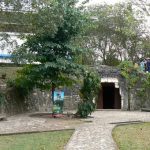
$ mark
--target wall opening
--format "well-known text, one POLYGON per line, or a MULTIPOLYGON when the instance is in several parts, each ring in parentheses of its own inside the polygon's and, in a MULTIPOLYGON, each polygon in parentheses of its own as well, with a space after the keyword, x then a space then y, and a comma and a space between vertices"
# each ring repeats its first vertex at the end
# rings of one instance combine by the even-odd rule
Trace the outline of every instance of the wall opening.
POLYGON ((106 84, 102 84, 103 90, 103 94, 102 92, 103 96, 103 109, 113 109, 114 108, 115 98, 115 90, 113 82, 112 84, 108 83, 110 84, 106 83, 106 84))
POLYGON ((102 83, 101 86, 102 86, 100 91, 99 96, 97 103, 97 108, 100 109, 121 109, 121 97, 119 92, 119 88, 115 88, 115 84, 113 83, 102 83))

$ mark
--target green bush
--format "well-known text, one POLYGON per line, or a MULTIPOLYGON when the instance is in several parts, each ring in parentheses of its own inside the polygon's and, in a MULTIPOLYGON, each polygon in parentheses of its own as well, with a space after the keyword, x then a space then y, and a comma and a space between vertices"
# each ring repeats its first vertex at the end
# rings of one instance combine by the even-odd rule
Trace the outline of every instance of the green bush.
POLYGON ((99 75, 94 72, 90 72, 86 73, 84 77, 83 84, 80 90, 80 94, 81 102, 79 102, 78 107, 77 114, 76 112, 77 116, 84 118, 88 117, 88 115, 92 113, 95 109, 96 108, 96 104, 92 101, 98 96, 98 92, 100 87, 100 80, 99 75))
POLYGON ((95 110, 96 106, 96 104, 91 101, 84 101, 83 103, 83 101, 79 103, 78 106, 78 113, 81 118, 85 118, 95 110))

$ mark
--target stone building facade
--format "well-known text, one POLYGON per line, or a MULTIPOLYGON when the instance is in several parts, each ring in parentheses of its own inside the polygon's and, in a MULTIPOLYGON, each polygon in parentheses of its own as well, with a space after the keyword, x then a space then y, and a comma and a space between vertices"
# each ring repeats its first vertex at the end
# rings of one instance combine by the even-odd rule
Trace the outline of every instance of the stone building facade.
MULTIPOLYGON (((129 108, 128 103, 128 95, 127 80, 123 77, 122 77, 119 69, 115 67, 105 66, 99 66, 97 69, 98 72, 101 77, 101 88, 97 101, 97 108, 100 109, 115 109, 128 110, 129 108)), ((137 84, 135 88, 133 89, 131 89, 130 98, 131 96, 130 105, 130 110, 139 110, 143 107, 146 108, 150 108, 150 98, 145 101, 142 101, 142 97, 141 99, 138 95, 138 93, 140 89, 140 84, 137 84)))
MULTIPOLYGON (((118 109, 127 110, 128 108, 128 97, 127 84, 126 80, 122 77, 121 76, 119 71, 117 68, 106 66, 99 66, 96 68, 101 78, 101 88, 99 92, 98 97, 96 101, 97 105, 97 109, 118 109)), ((49 112, 52 111, 51 91, 40 91, 39 89, 35 89, 24 101, 21 94, 20 96, 18 93, 7 88, 5 82, 3 82, 0 78, 0 92, 5 93, 5 97, 6 99, 5 103, 1 104, 0 107, 0 111, 3 112, 10 114, 14 114, 29 111, 45 111, 49 112)), ((17 29, 15 28, 7 28, 7 30, 1 30, 0 33, 0 63, 11 63, 10 57, 13 50, 14 49, 19 45, 21 45, 24 41, 20 39, 20 32, 15 30, 17 29), (5 38, 7 34, 7 39, 3 38, 3 35, 5 38)), ((70 110, 78 108, 77 107, 78 103, 80 100, 78 93, 78 88, 76 87, 71 88, 73 89, 68 89, 64 88, 65 93, 64 108, 66 110, 70 109, 70 110)), ((139 109, 140 109, 140 101, 141 100, 136 97, 136 90, 132 90, 131 108, 132 110, 139 109)), ((23 4, 22 11, 31 11, 31 5, 32 7, 30 0, 28 2, 24 0, 25 1, 22 1, 23 4)), ((5 6, 3 6, 1 1, 0 9, 5 10, 5 6)), ((149 102, 146 102, 145 107, 146 107, 150 106, 149 102)), ((8 23, 6 21, 3 23, 7 23, 7 25, 13 25, 15 24, 8 23)), ((21 30, 22 32, 27 33, 29 32, 26 32, 21 30)), ((10 6, 9 11, 11 7, 12 6, 10 6)))
POLYGON ((97 103, 97 108, 100 109, 118 109, 127 110, 128 106, 127 100, 128 98, 128 94, 127 90, 126 81, 120 74, 120 70, 114 67, 104 66, 100 66, 97 68, 99 75, 100 73, 101 79, 101 87, 98 98, 97 103))
MULTIPOLYGON (((120 74, 120 70, 114 67, 104 66, 100 66, 96 68, 98 72, 101 77, 101 88, 98 95, 96 100, 97 108, 98 109, 115 109, 128 110, 128 98, 127 83, 125 79, 120 74)), ((11 115, 14 114, 28 112, 51 112, 52 108, 51 91, 41 91, 38 89, 34 89, 34 91, 23 100, 23 96, 15 91, 10 91, 13 89, 8 89, 4 81, 0 80, 0 91, 5 94, 6 101, 5 102, 5 106, 4 104, 0 106, 0 112, 2 113, 6 113, 11 115)), ((75 86, 71 88, 63 88, 64 93, 65 91, 64 106, 64 110, 73 110, 77 108, 78 103, 80 100, 79 93, 78 95, 79 86, 75 86)), ((141 107, 141 100, 137 97, 136 93, 137 89, 132 89, 130 105, 131 110, 139 110, 141 107)), ((144 107, 150 107, 150 101, 147 101, 144 107)))

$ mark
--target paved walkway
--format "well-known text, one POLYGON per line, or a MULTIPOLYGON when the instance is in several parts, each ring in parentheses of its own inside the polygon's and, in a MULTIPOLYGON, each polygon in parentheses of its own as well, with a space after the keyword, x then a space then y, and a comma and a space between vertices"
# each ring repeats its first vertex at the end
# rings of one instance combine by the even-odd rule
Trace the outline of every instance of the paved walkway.
POLYGON ((90 120, 94 121, 91 123, 81 125, 83 126, 78 127, 67 145, 65 149, 68 150, 115 150, 117 149, 116 145, 113 140, 112 137, 111 133, 113 128, 115 127, 116 123, 130 121, 150 121, 150 112, 135 112, 119 111, 116 110, 112 111, 99 111, 95 112, 92 116, 95 118, 89 119, 90 120))
POLYGON ((88 123, 83 123, 83 122, 77 119, 70 119, 66 120, 62 119, 54 119, 34 117, 29 117, 29 114, 26 114, 14 116, 7 118, 7 121, 0 121, 0 134, 14 133, 21 132, 41 131, 54 130, 69 129, 76 128, 76 129, 72 137, 65 148, 65 150, 115 150, 117 149, 116 145, 113 140, 111 134, 112 130, 118 122, 135 121, 150 121, 150 112, 132 112, 113 110, 114 111, 109 110, 107 111, 96 111, 96 112, 92 114, 93 118, 86 119, 86 121, 93 121, 88 123))

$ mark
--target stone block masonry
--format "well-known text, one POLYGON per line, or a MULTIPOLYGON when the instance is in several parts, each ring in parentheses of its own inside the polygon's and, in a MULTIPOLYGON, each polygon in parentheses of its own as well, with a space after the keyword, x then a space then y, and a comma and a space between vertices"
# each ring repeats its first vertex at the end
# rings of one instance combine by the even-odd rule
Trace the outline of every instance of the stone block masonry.
MULTIPOLYGON (((29 94, 26 98, 27 99, 23 99, 21 95, 15 91, 14 91, 6 86, 6 82, 1 79, 0 80, 0 92, 4 93, 5 95, 5 102, 1 105, 0 106, 0 113, 5 113, 9 115, 12 115, 20 113, 29 112, 52 112, 52 108, 51 91, 42 91, 38 89, 34 89, 32 93, 29 94)), ((121 109, 123 110, 127 110, 128 106, 128 98, 127 83, 125 79, 120 75, 120 71, 116 68, 114 67, 104 66, 100 66, 96 68, 102 80, 100 81, 103 83, 113 83, 115 88, 119 90, 119 93, 121 97, 121 109)), ((64 106, 64 110, 72 110, 77 109, 78 103, 80 101, 79 92, 79 86, 75 86, 71 88, 64 88, 65 95, 64 106)), ((130 106, 131 106, 131 110, 139 110, 141 107, 141 100, 137 97, 136 93, 137 89, 133 89, 131 95, 132 98, 130 106)), ((146 108, 150 107, 150 101, 146 101, 144 105, 146 108)))

